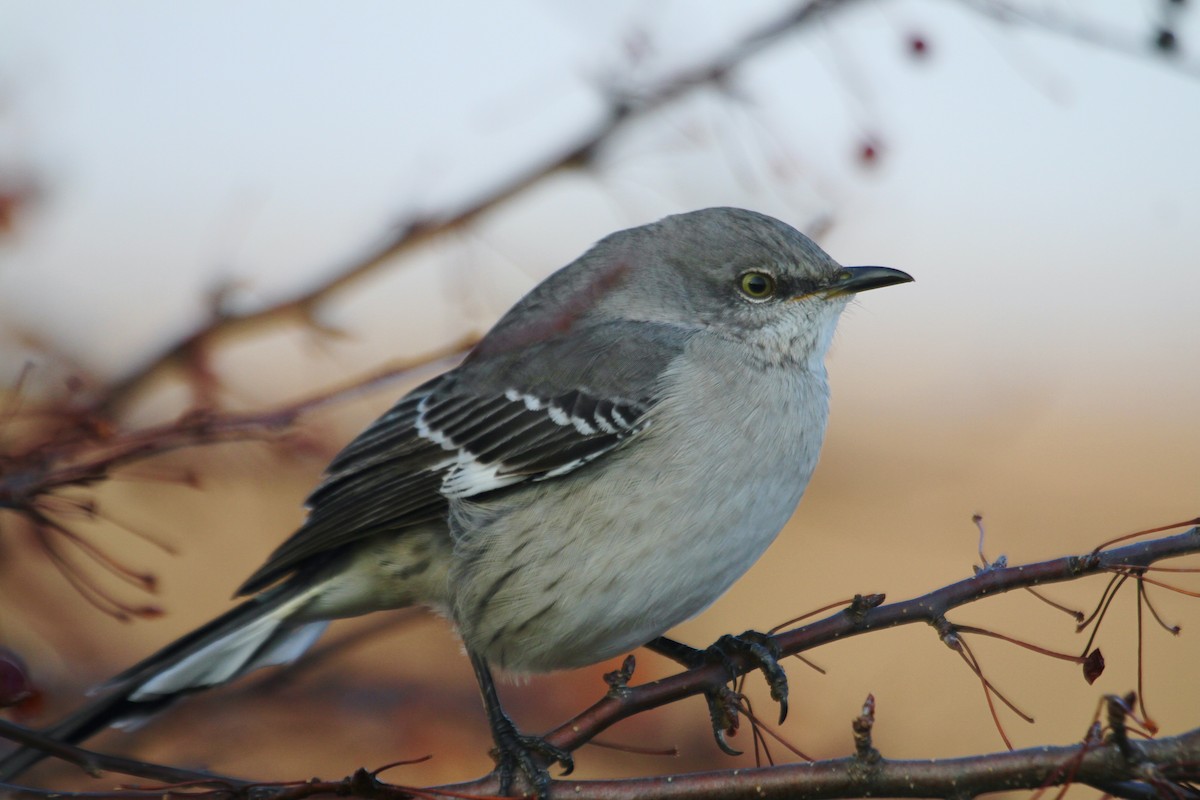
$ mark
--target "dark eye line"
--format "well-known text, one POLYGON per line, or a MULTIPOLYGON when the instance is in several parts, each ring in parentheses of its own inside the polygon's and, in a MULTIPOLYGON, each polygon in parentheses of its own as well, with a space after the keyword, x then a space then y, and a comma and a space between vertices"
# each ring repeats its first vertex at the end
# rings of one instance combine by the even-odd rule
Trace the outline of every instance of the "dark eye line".
POLYGON ((793 278, 782 282, 787 291, 787 296, 796 297, 814 293, 820 288, 821 284, 817 280, 803 278, 797 279, 793 278))

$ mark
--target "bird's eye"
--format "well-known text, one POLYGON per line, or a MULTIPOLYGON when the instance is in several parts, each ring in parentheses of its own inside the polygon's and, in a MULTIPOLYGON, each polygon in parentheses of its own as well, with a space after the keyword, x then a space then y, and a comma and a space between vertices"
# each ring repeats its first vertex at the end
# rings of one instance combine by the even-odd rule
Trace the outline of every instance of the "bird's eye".
POLYGON ((754 271, 743 273, 740 278, 740 289, 744 295, 753 300, 765 300, 774 296, 776 291, 775 279, 769 273, 754 271))

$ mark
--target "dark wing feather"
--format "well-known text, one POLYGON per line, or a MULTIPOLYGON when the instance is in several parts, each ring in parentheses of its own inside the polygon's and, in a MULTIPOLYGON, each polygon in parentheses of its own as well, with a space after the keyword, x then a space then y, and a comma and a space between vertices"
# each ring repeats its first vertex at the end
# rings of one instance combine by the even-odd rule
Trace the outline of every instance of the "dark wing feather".
POLYGON ((307 498, 308 518, 238 590, 239 596, 257 592, 319 555, 328 554, 348 544, 388 530, 396 530, 445 516, 447 500, 440 492, 448 454, 442 446, 418 435, 415 423, 420 403, 450 377, 451 373, 430 381, 407 395, 344 448, 327 467, 325 478, 307 498))
POLYGON ((643 322, 614 321, 571 329, 569 336, 494 338, 491 334, 460 367, 413 390, 363 432, 332 460, 324 480, 308 498, 309 516, 303 524, 238 591, 243 594, 258 591, 301 567, 313 565, 348 545, 371 536, 445 518, 450 500, 479 496, 530 481, 551 479, 564 475, 611 451, 645 428, 660 391, 659 380, 670 363, 683 349, 691 333, 680 326, 643 322))
POLYGON ((501 396, 478 404, 485 412, 478 416, 440 415, 433 413, 435 398, 429 398, 430 413, 418 417, 418 424, 428 436, 453 449, 455 456, 444 477, 441 490, 446 497, 463 498, 484 494, 529 480, 540 480, 563 475, 606 453, 643 428, 650 401, 591 398, 585 390, 576 389, 554 398, 543 398, 509 389, 501 396), (621 408, 621 424, 600 410, 621 408))
POLYGON ((325 479, 308 498, 308 520, 239 588, 239 595, 258 591, 311 559, 373 535, 445 517, 449 499, 482 495, 530 480, 561 476, 603 455, 643 428, 650 402, 595 397, 578 388, 554 398, 541 398, 512 389, 487 397, 460 390, 451 373, 412 392, 366 430, 332 460, 325 479))

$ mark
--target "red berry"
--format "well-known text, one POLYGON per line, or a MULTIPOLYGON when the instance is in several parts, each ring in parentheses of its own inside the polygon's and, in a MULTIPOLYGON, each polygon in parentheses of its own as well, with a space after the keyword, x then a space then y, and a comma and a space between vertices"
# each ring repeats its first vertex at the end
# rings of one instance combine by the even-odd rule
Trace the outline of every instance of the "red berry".
POLYGON ((0 648, 0 708, 13 706, 30 697, 34 693, 24 664, 16 654, 4 648, 0 648))

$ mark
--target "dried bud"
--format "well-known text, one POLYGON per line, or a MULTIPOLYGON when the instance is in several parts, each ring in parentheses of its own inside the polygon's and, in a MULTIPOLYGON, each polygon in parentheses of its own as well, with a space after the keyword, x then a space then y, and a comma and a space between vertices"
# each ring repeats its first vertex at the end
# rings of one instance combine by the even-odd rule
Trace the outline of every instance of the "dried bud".
POLYGON ((1083 664, 1083 670, 1085 679, 1089 685, 1094 683, 1101 675, 1105 668, 1105 660, 1100 649, 1093 649, 1086 657, 1083 664))

